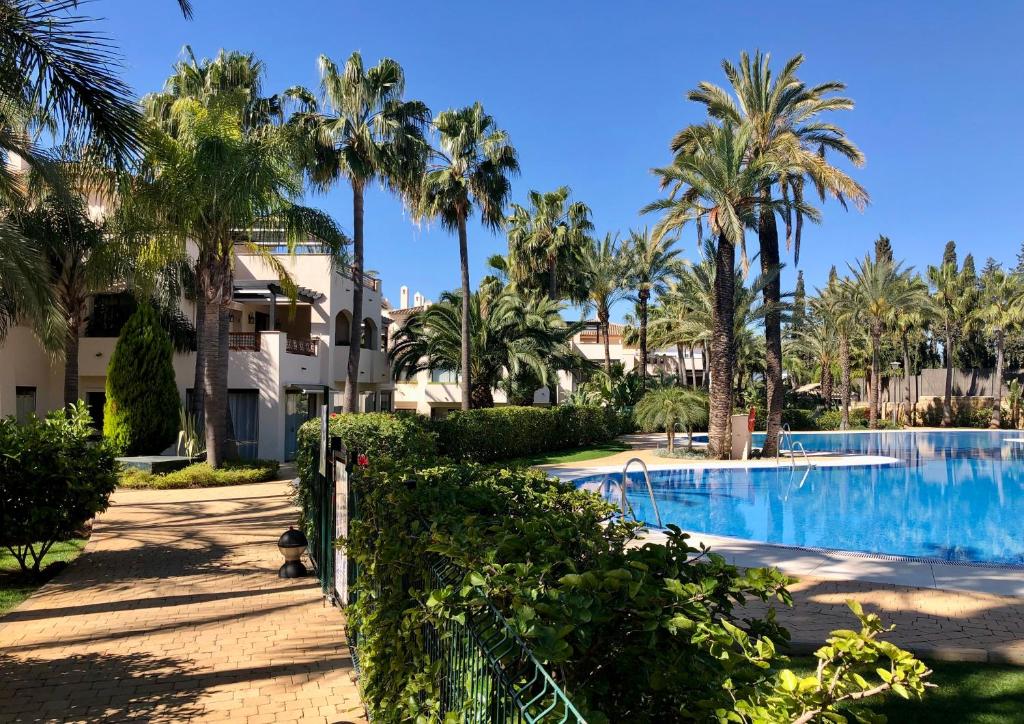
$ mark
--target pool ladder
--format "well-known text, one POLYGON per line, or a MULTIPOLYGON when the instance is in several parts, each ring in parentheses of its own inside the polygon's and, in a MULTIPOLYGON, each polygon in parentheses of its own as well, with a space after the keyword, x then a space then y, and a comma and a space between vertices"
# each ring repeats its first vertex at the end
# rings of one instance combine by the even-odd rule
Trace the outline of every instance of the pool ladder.
POLYGON ((781 428, 779 443, 777 447, 776 462, 778 466, 782 453, 782 443, 788 442, 786 449, 789 453, 791 468, 796 468, 796 451, 798 448, 808 469, 813 467, 806 450, 802 443, 794 440, 790 424, 786 423, 781 428))
MULTIPOLYGON (((620 488, 619 508, 623 517, 628 513, 635 520, 641 523, 627 497, 627 489, 630 481, 628 477, 628 469, 634 463, 639 463, 642 467, 645 481, 658 527, 664 527, 653 491, 648 469, 645 462, 641 458, 635 457, 627 461, 623 467, 620 488)), ((602 485, 601 495, 605 497, 603 488, 611 480, 607 477, 602 485)))

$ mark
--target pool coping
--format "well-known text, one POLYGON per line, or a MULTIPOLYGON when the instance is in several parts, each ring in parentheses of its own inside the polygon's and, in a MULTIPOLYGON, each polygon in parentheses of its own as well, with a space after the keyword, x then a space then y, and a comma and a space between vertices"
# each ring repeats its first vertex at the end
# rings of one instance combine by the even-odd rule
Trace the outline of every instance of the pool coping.
MULTIPOLYGON (((853 581, 1024 598, 1024 565, 968 562, 951 562, 938 559, 797 546, 689 531, 690 537, 690 543, 698 547, 703 543, 731 563, 741 567, 773 567, 793 576, 829 580, 853 581)), ((769 468, 779 465, 775 460, 725 461, 679 461, 671 463, 647 465, 649 470, 726 468, 731 469, 769 468)), ((901 459, 886 456, 829 455, 813 458, 812 465, 823 467, 854 467, 903 464, 901 459)), ((569 482, 592 475, 621 472, 621 466, 603 465, 583 465, 563 464, 544 467, 545 471, 569 482)), ((651 528, 636 544, 664 542, 665 532, 651 528)))

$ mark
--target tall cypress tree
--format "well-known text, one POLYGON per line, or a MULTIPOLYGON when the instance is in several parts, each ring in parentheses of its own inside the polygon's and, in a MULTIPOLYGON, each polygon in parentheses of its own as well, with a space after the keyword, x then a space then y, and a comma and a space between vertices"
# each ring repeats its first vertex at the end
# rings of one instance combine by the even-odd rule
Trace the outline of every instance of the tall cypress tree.
POLYGON ((955 268, 957 267, 957 260, 956 245, 954 241, 948 241, 945 246, 943 254, 942 266, 951 265, 955 268))
POLYGON ((880 235, 875 243, 875 252, 876 260, 883 261, 893 262, 893 251, 890 239, 884 235, 880 235))
POLYGON ((174 442, 178 428, 180 403, 172 361, 173 349, 170 338, 161 325, 157 312, 147 303, 142 303, 122 328, 107 371, 104 417, 104 435, 123 455, 157 454, 174 442))

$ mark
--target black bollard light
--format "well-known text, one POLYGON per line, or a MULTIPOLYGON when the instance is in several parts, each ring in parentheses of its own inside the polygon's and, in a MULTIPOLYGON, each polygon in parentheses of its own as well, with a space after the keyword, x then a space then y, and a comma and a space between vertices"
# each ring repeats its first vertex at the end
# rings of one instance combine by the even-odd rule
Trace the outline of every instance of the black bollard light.
POLYGON ((304 577, 307 571, 300 558, 309 546, 306 536, 300 531, 291 527, 279 537, 278 547, 285 560, 278 573, 279 578, 293 578, 304 577))

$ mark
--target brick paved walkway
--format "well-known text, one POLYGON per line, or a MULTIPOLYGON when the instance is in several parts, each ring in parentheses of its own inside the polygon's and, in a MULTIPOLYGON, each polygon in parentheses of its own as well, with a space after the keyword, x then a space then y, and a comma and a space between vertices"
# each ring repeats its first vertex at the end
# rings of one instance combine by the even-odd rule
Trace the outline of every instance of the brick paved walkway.
POLYGON ((225 721, 250 723, 282 721, 364 722, 343 631, 343 616, 335 609, 323 606, 313 578, 287 581, 275 577, 281 561, 275 539, 296 519, 283 482, 257 485, 181 491, 117 491, 110 510, 99 518, 86 553, 52 582, 0 621, 0 721, 225 721))
POLYGON ((866 609, 880 614, 885 624, 895 624, 896 628, 887 638, 925 658, 1024 665, 1024 599, 982 593, 949 591, 853 581, 828 581, 807 578, 801 580, 791 588, 794 595, 794 608, 779 608, 779 619, 790 631, 800 650, 816 649, 831 630, 856 627, 856 621, 844 602, 851 598, 860 601, 866 609))

